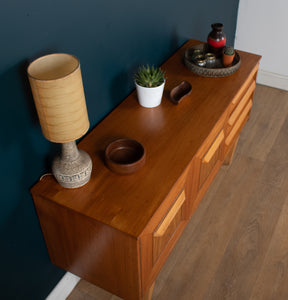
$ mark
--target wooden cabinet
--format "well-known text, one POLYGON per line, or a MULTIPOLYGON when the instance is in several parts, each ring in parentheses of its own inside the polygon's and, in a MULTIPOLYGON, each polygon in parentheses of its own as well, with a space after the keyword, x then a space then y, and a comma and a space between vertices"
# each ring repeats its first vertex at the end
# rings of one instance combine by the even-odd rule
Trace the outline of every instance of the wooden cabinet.
POLYGON ((163 100, 159 107, 149 109, 139 106, 135 91, 130 95, 82 140, 78 147, 88 152, 92 158, 93 168, 90 182, 83 187, 76 189, 65 189, 56 183, 52 176, 45 176, 31 190, 41 226, 51 260, 56 265, 81 277, 127 300, 148 299, 151 295, 151 287, 166 260, 223 162, 230 163, 240 133, 250 114, 260 56, 239 51, 241 59, 241 67, 235 74, 224 78, 204 78, 193 74, 183 64, 184 53, 187 48, 200 42, 191 39, 163 64, 167 79, 163 100), (113 140, 122 137, 129 137, 137 140, 144 145, 147 154, 145 167, 133 174, 123 176, 112 173, 105 165, 103 155, 106 146, 113 140), (186 80, 192 84, 192 93, 177 106, 168 99, 170 90, 182 81, 186 80))

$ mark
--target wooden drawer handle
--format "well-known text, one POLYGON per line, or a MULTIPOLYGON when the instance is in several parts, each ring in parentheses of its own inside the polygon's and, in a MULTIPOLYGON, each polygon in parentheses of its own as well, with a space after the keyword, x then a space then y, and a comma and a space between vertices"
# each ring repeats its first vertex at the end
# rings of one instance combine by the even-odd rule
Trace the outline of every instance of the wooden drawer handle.
POLYGON ((249 113, 250 110, 252 106, 252 100, 250 100, 245 108, 242 113, 238 120, 225 141, 226 146, 229 146, 231 143, 237 132, 243 123, 245 119, 249 113))
POLYGON ((203 159, 203 163, 209 163, 211 159, 214 155, 215 153, 218 149, 220 145, 224 139, 224 134, 223 130, 222 130, 217 137, 214 142, 209 149, 203 159))
POLYGON ((185 200, 185 195, 184 188, 181 193, 167 214, 164 219, 156 230, 153 235, 155 237, 160 237, 164 235, 167 229, 174 218, 175 216, 181 208, 185 200))
POLYGON ((234 111, 231 115, 228 121, 228 123, 230 126, 234 126, 233 125, 250 98, 256 87, 256 83, 254 80, 253 82, 238 105, 234 111))

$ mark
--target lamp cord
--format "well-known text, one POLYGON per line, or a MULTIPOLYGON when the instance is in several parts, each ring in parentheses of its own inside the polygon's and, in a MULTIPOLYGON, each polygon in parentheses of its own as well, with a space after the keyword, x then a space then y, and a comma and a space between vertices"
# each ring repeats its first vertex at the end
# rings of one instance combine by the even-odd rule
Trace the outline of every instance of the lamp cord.
POLYGON ((50 173, 46 173, 42 175, 39 180, 40 181, 46 176, 51 176, 54 174, 50 173))

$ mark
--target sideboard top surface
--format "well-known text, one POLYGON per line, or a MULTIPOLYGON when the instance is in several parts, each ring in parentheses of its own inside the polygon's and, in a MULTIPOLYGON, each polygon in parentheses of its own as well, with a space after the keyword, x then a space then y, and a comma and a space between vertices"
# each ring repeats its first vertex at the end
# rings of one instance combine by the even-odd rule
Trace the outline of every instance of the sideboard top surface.
POLYGON ((79 144, 79 148, 89 152, 93 162, 93 169, 91 179, 87 185, 77 189, 66 189, 60 186, 52 176, 46 176, 40 181, 34 185, 31 191, 34 196, 51 201, 133 236, 138 237, 186 168, 208 135, 259 61, 260 56, 240 51, 241 65, 238 71, 231 76, 220 78, 208 78, 195 75, 185 67, 183 60, 185 50, 200 41, 189 40, 162 65, 167 77, 163 98, 160 106, 152 109, 142 107, 138 104, 135 90, 84 138, 79 144), (135 139, 142 143, 147 152, 146 163, 142 169, 132 175, 117 175, 110 171, 104 163, 104 152, 106 147, 111 141, 122 137, 135 139), (189 81, 192 85, 192 93, 178 105, 173 104, 169 99, 169 91, 183 80, 189 81))

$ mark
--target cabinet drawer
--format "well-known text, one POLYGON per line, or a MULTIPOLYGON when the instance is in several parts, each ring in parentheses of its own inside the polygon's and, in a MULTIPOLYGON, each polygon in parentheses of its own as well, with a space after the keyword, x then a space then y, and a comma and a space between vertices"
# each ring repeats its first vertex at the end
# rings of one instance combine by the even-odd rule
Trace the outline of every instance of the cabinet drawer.
POLYGON ((241 114, 244 108, 252 97, 256 86, 256 81, 253 81, 244 95, 238 104, 232 112, 228 120, 228 132, 230 131, 232 127, 235 123, 241 114))
POLYGON ((200 172, 199 179, 199 188, 200 190, 202 186, 210 174, 217 163, 221 158, 222 154, 222 146, 224 138, 224 133, 222 129, 211 145, 201 160, 200 172))
POLYGON ((177 230, 178 227, 184 219, 183 216, 184 214, 183 209, 183 205, 186 199, 185 192, 183 188, 182 190, 176 198, 176 199, 163 219, 160 223, 155 230, 153 234, 153 263, 155 263, 165 248, 171 238, 177 230))
POLYGON ((243 85, 241 87, 238 92, 232 100, 231 104, 232 110, 233 111, 237 105, 241 100, 246 93, 249 88, 254 83, 252 82, 256 82, 256 78, 259 65, 259 62, 254 68, 243 85))
POLYGON ((252 105, 252 99, 250 99, 244 109, 236 122, 232 128, 232 129, 227 137, 225 141, 225 144, 226 148, 229 148, 234 140, 239 134, 241 130, 245 124, 248 119, 249 115, 252 105))

